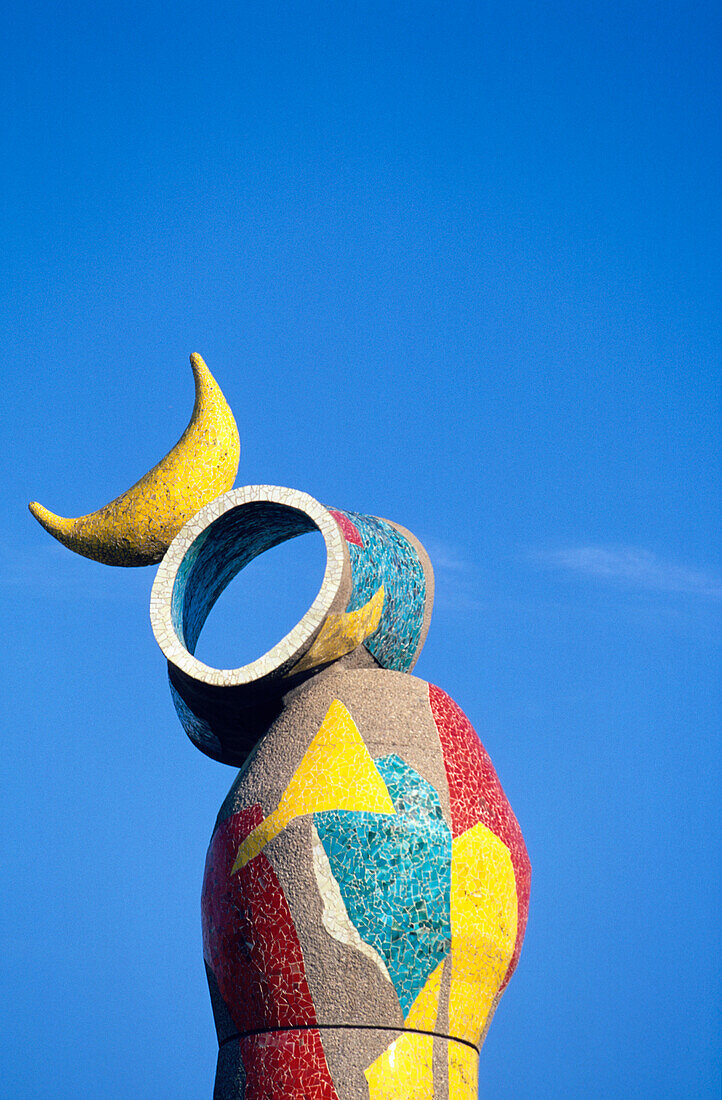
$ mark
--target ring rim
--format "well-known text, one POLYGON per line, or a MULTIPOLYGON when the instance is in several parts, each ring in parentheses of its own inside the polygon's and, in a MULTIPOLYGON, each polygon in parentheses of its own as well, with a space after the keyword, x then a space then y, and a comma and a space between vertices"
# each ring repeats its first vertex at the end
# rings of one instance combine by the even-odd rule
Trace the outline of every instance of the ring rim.
POLYGON ((309 494, 286 487, 266 485, 250 485, 228 491, 205 506, 182 527, 171 543, 159 566, 152 588, 150 604, 151 626, 157 642, 168 662, 194 680, 210 686, 231 687, 250 684, 282 675, 298 661, 310 646, 337 598, 342 587, 344 572, 348 567, 344 539, 338 524, 329 510, 309 494), (224 516, 251 503, 270 503, 304 514, 322 535, 326 549, 326 564, 323 579, 316 598, 298 623, 266 652, 251 662, 234 668, 219 669, 198 660, 188 649, 178 633, 172 619, 172 606, 179 570, 186 556, 199 538, 224 516))

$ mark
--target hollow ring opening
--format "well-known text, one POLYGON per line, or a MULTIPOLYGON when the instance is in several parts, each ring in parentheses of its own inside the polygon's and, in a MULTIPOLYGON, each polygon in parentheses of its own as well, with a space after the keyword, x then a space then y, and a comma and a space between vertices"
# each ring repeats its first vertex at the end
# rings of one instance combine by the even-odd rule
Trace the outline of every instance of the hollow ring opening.
POLYGON ((204 507, 180 530, 161 562, 151 593, 151 623, 157 641, 167 660, 194 679, 211 685, 232 686, 247 684, 287 670, 304 654, 339 593, 347 560, 343 537, 331 513, 307 493, 275 486, 248 486, 230 491, 204 507), (326 567, 318 595, 304 616, 284 638, 256 660, 234 669, 216 669, 196 659, 194 653, 200 631, 213 605, 234 576, 259 554, 289 539, 315 529, 323 536, 326 549, 326 567))

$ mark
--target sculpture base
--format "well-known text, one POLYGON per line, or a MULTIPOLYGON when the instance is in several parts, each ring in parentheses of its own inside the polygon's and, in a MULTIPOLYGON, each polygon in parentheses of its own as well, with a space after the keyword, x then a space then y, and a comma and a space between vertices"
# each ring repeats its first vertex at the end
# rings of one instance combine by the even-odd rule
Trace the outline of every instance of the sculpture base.
POLYGON ((220 1047, 213 1100, 476 1100, 478 1085, 478 1052, 472 1045, 437 1034, 359 1027, 325 1027, 319 1028, 283 1029, 253 1033, 228 1039, 220 1047))

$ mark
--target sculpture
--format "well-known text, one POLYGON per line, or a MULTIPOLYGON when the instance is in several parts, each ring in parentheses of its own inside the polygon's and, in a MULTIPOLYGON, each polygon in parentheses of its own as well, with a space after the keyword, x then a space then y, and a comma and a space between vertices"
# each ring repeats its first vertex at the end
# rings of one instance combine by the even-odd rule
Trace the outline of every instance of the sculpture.
MULTIPOLYGON (((227 478, 235 427, 219 400, 224 425, 215 436, 218 465, 199 508, 197 483, 187 494, 181 475, 165 485, 173 519, 193 511, 164 554, 153 586, 150 621, 167 662, 172 696, 183 727, 201 752, 241 769, 218 815, 207 857, 202 896, 204 953, 219 1045, 215 1100, 362 1100, 471 1100, 476 1097, 479 1047, 519 956, 527 915, 530 867, 521 833, 484 748, 461 709, 441 690, 409 675, 429 630, 434 578, 427 554, 413 535, 393 522, 322 505, 305 493, 273 486, 250 486, 216 495, 219 478, 227 478), (306 614, 282 641, 252 663, 233 670, 217 670, 195 659, 194 650, 205 619, 223 589, 250 560, 271 547, 310 530, 319 530, 326 545, 327 565, 319 593, 306 614)), ((163 515, 133 553, 157 554, 163 515)))

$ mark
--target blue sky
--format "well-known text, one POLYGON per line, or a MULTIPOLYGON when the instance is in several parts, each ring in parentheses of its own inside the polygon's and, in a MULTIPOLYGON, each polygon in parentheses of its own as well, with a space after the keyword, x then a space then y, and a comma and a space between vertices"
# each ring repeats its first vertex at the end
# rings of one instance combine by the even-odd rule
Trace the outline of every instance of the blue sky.
MULTIPOLYGON (((711 1098, 719 1096, 719 634, 722 582, 719 542, 720 220, 720 18, 716 4, 366 3, 49 5, 6 5, 3 31, 0 292, 6 357, 0 596, 6 628, 5 792, 0 809, 7 902, 0 920, 4 1023, 0 1093, 14 1100, 201 1098, 210 1094, 216 1046, 200 951, 199 896, 206 842, 234 772, 201 756, 182 735, 147 618, 153 570, 110 570, 54 545, 25 509, 32 498, 67 516, 92 511, 131 484, 175 443, 192 409, 191 350, 203 354, 235 410, 243 443, 238 482, 292 485, 329 504, 396 519, 423 539, 437 568, 437 607, 417 673, 453 694, 485 742, 524 831, 534 868, 529 926, 521 961, 481 1052, 481 1095, 489 1100, 616 1097, 711 1098)), ((206 640, 231 655, 258 644, 292 623, 320 567, 310 539, 279 552, 229 589, 206 640)))

